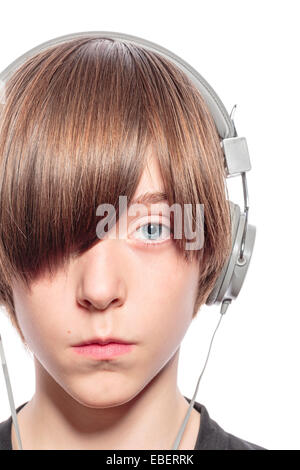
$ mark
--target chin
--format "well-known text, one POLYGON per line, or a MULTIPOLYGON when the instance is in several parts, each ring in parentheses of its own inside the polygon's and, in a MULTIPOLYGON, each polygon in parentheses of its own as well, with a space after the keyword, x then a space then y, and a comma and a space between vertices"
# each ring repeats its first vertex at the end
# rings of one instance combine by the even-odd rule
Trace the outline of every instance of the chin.
POLYGON ((98 386, 94 383, 88 386, 83 384, 69 388, 64 390, 75 400, 82 405, 86 407, 93 408, 108 408, 122 405, 129 402, 136 396, 138 392, 126 389, 123 385, 121 387, 121 383, 118 387, 98 386))

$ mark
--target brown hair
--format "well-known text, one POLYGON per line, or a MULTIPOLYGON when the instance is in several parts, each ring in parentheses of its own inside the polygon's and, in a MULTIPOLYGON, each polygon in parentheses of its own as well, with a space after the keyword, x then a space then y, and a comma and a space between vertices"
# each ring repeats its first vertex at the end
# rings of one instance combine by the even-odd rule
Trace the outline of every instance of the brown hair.
POLYGON ((8 311, 11 321, 25 341, 17 321, 11 284, 14 279, 22 280, 28 287, 46 268, 50 272, 65 262, 72 253, 80 254, 99 241, 96 232, 96 208, 101 202, 115 205, 118 220, 118 195, 126 195, 130 204, 145 166, 148 146, 155 150, 169 203, 187 204, 204 204, 204 247, 200 250, 186 250, 184 232, 182 239, 173 239, 176 246, 188 261, 196 256, 199 261, 199 288, 193 315, 206 300, 230 252, 231 242, 230 214, 226 193, 224 160, 219 137, 214 121, 199 91, 184 73, 170 61, 158 54, 127 41, 104 38, 98 35, 77 38, 48 48, 27 59, 12 75, 6 83, 5 100, 0 116, 0 302, 8 311))

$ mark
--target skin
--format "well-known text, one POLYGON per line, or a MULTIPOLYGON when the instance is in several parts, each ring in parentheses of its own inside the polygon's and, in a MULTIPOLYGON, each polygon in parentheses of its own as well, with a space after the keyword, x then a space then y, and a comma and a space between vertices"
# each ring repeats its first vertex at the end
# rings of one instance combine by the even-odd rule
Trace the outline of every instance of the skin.
MULTIPOLYGON (((67 269, 59 271, 52 280, 45 276, 33 283, 29 294, 18 282, 12 287, 17 317, 29 348, 33 352, 36 377, 36 390, 31 400, 18 414, 23 449, 171 449, 188 408, 188 403, 178 389, 177 376, 180 345, 191 322, 196 295, 199 266, 197 262, 188 263, 176 252, 173 239, 164 233, 155 239, 164 241, 158 246, 145 246, 149 239, 145 233, 131 233, 128 225, 129 239, 104 239, 80 256, 70 260, 67 269), (72 345, 97 336, 114 336, 132 341, 134 345, 131 352, 106 361, 87 358, 76 354, 72 345)), ((161 175, 155 158, 151 158, 141 178, 135 196, 148 191, 163 190, 161 175)), ((178 449, 194 449, 200 424, 200 413, 193 409, 178 449)), ((155 210, 135 219, 142 224, 159 222, 158 212, 155 210)), ((18 449, 15 431, 12 425, 12 447, 18 449)), ((161 202, 154 207, 165 207, 161 202)))

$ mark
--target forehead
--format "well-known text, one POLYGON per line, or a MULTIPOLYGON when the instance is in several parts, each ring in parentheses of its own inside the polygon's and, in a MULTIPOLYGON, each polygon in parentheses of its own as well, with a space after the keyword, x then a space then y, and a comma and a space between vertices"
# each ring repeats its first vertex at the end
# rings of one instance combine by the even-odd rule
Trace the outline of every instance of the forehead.
POLYGON ((136 209, 136 206, 142 205, 143 208, 148 207, 148 212, 150 207, 154 207, 164 209, 169 206, 168 196, 165 191, 158 161, 154 153, 151 151, 148 158, 143 172, 137 188, 129 205, 129 211, 132 215, 131 209, 136 209))
POLYGON ((150 150, 146 165, 133 198, 133 202, 137 202, 138 197, 142 194, 147 192, 152 193, 159 192, 163 193, 164 191, 163 183, 161 174, 158 162, 158 160, 152 150, 150 150))

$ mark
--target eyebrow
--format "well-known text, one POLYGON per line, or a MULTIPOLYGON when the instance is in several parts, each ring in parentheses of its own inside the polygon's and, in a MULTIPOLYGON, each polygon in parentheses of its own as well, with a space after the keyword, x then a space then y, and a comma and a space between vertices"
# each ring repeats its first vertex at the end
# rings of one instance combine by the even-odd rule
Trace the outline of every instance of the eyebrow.
POLYGON ((133 200, 131 201, 130 205, 138 203, 139 204, 143 204, 147 205, 159 203, 164 201, 168 201, 167 193, 159 191, 155 191, 157 192, 147 192, 138 196, 133 200))

